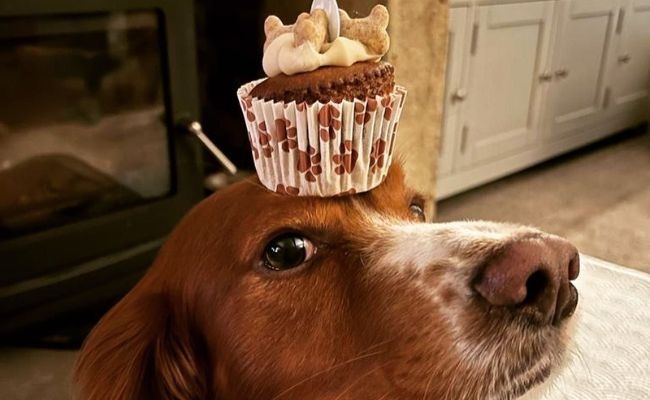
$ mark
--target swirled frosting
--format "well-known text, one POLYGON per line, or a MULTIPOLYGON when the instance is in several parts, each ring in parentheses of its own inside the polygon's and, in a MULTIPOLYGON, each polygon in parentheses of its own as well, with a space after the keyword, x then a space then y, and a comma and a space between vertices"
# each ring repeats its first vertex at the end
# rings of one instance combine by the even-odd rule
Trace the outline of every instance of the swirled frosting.
POLYGON ((287 32, 276 37, 268 46, 264 52, 263 61, 263 69, 267 76, 272 77, 282 73, 288 75, 312 71, 323 66, 349 66, 357 62, 368 61, 379 61, 384 54, 371 54, 363 43, 341 36, 323 46, 325 51, 319 52, 310 41, 295 47, 293 33, 287 32))
POLYGON ((263 68, 269 78, 281 74, 290 75, 313 71, 321 67, 330 66, 348 67, 357 62, 379 61, 387 53, 390 41, 387 30, 389 15, 387 8, 382 5, 375 5, 367 17, 361 18, 352 18, 343 10, 336 11, 338 17, 331 20, 325 9, 315 8, 309 13, 300 13, 294 25, 284 25, 278 17, 270 16, 266 19, 264 28, 267 40, 264 45, 263 68), (329 33, 331 22, 340 23, 340 37, 329 33))

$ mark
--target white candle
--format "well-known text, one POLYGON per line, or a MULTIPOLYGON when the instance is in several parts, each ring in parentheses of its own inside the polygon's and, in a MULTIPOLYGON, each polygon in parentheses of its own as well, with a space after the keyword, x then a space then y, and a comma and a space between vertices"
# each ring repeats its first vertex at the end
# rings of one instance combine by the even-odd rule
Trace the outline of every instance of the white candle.
POLYGON ((329 41, 334 41, 340 34, 340 20, 339 9, 336 0, 313 0, 311 8, 311 11, 318 8, 323 9, 326 13, 328 17, 329 24, 328 29, 329 37, 329 41))

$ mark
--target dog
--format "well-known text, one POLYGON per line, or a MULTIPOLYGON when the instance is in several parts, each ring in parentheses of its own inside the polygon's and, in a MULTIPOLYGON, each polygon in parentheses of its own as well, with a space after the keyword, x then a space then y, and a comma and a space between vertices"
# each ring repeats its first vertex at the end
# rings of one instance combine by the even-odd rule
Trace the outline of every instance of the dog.
POLYGON ((271 192, 254 179, 246 179, 213 194, 194 207, 175 228, 143 279, 97 323, 83 344, 74 373, 79 400, 174 399, 192 400, 398 399, 514 399, 546 379, 561 362, 569 335, 567 326, 579 298, 571 281, 577 278, 580 266, 578 249, 564 239, 530 227, 482 221, 430 223, 423 210, 427 208, 423 197, 405 186, 403 167, 395 161, 383 183, 368 193, 327 198, 294 197, 271 192))

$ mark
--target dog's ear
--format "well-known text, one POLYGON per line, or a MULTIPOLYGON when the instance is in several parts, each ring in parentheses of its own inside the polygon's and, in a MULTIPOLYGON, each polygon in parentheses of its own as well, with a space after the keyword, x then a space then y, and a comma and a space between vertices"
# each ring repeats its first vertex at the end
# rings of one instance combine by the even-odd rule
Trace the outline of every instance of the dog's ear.
POLYGON ((140 295, 132 292, 103 317, 85 340, 75 367, 74 378, 79 400, 172 400, 198 400, 207 398, 206 368, 198 354, 202 353, 199 341, 192 337, 191 325, 169 307, 169 302, 165 295, 159 294, 140 295))

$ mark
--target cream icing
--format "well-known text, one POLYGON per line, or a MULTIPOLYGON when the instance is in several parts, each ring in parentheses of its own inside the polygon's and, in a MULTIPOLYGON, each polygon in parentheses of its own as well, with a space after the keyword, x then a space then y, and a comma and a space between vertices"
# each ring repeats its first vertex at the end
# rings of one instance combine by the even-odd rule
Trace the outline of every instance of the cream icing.
POLYGON ((267 76, 272 77, 282 73, 289 75, 312 71, 323 66, 349 66, 357 62, 368 61, 378 62, 383 55, 371 54, 361 42, 340 36, 325 46, 322 54, 308 41, 299 46, 294 46, 294 33, 288 32, 280 35, 271 42, 266 49, 263 56, 263 69, 267 76))

